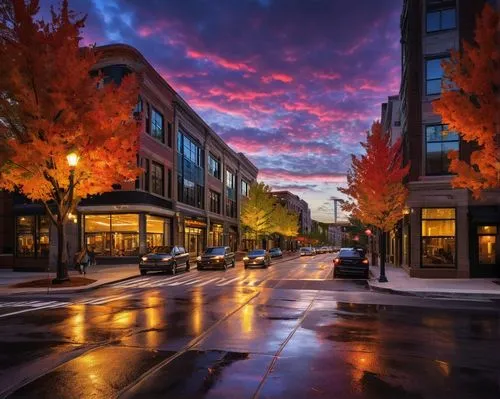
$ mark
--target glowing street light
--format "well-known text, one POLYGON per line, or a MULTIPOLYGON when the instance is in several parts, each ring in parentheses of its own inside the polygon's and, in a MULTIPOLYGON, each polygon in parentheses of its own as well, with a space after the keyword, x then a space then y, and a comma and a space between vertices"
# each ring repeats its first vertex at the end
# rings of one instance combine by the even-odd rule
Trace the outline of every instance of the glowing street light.
POLYGON ((73 151, 69 153, 66 158, 67 158, 68 165, 73 168, 76 167, 80 158, 76 152, 73 151))

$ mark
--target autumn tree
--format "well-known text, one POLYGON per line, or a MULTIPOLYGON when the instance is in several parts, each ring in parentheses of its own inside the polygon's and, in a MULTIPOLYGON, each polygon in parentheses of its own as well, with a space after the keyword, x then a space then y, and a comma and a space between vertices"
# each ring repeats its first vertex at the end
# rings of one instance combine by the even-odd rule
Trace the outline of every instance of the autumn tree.
POLYGON ((242 226, 248 229, 254 236, 256 240, 263 236, 273 232, 274 224, 273 212, 275 208, 276 202, 275 198, 271 195, 271 191, 270 187, 261 182, 259 183, 256 182, 251 184, 248 197, 242 203, 240 219, 242 226))
POLYGON ((449 156, 451 160, 450 171, 456 175, 452 181, 453 187, 470 189, 475 198, 479 198, 482 191, 487 189, 500 188, 500 29, 500 15, 487 3, 480 16, 477 17, 474 41, 470 43, 463 41, 461 51, 451 51, 450 60, 442 63, 444 74, 441 97, 433 103, 433 110, 441 116, 443 123, 448 125, 449 130, 458 132, 462 140, 474 143, 476 147, 471 154, 470 160, 460 159, 458 151, 451 152, 449 156))
POLYGON ((79 46, 86 17, 80 17, 70 10, 66 0, 56 9, 52 9, 48 22, 38 18, 39 4, 38 0, 1 0, 0 14, 0 127, 0 188, 12 191, 16 190, 31 200, 42 202, 58 234, 57 274, 56 283, 67 279, 67 269, 63 261, 64 223, 80 198, 112 190, 112 184, 136 179, 138 172, 136 160, 139 126, 132 116, 138 97, 138 83, 133 75, 126 76, 119 86, 112 84, 101 85, 102 75, 89 73, 100 58, 95 48, 79 46), (67 154, 74 151, 79 157, 77 167, 68 165, 67 154))
POLYGON ((278 203, 277 202, 272 213, 272 232, 279 234, 288 239, 298 236, 299 228, 299 217, 297 213, 291 212, 284 206, 278 203))
POLYGON ((407 196, 407 189, 403 183, 403 179, 409 171, 409 165, 402 167, 401 140, 397 141, 394 145, 390 145, 390 136, 383 129, 381 123, 377 121, 372 124, 371 131, 367 136, 367 142, 361 144, 366 153, 358 157, 352 155, 351 167, 347 174, 347 187, 338 189, 349 197, 342 205, 342 209, 367 225, 375 226, 380 232, 380 276, 379 281, 386 282, 385 271, 385 233, 391 230, 402 216, 407 196))

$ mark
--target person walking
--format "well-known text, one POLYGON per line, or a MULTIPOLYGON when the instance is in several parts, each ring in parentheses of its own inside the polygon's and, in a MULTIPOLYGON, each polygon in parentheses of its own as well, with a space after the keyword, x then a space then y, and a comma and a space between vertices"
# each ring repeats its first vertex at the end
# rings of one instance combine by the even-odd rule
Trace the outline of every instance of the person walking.
POLYGON ((96 264, 95 252, 95 248, 93 246, 89 249, 88 253, 89 259, 89 265, 91 266, 95 266, 96 264))
POLYGON ((78 253, 77 264, 78 267, 79 265, 79 273, 85 275, 86 273, 86 269, 88 266, 90 262, 90 260, 86 249, 82 249, 82 251, 78 253))

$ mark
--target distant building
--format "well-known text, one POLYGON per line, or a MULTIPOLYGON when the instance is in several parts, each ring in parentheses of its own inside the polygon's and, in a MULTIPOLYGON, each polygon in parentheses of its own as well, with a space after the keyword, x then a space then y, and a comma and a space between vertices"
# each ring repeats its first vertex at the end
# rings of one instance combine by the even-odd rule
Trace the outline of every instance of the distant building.
POLYGON ((393 96, 389 96, 387 103, 383 103, 381 109, 381 123, 385 132, 389 133, 391 140, 391 144, 393 144, 400 138, 402 134, 401 121, 401 115, 399 95, 395 95, 393 96))
POLYGON ((273 191, 272 194, 276 199, 290 211, 296 213, 299 217, 299 233, 302 235, 308 235, 311 231, 311 212, 309 208, 308 203, 289 191, 273 191))

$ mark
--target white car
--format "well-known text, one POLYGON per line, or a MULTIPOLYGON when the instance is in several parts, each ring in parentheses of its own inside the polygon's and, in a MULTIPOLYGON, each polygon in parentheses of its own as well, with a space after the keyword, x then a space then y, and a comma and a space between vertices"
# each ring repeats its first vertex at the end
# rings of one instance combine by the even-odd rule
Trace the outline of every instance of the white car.
POLYGON ((311 256, 315 255, 315 252, 313 248, 311 247, 301 247, 299 253, 300 251, 300 256, 311 256))

